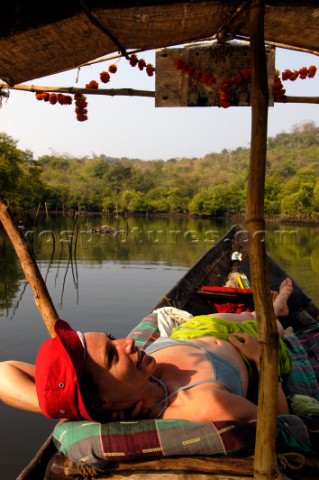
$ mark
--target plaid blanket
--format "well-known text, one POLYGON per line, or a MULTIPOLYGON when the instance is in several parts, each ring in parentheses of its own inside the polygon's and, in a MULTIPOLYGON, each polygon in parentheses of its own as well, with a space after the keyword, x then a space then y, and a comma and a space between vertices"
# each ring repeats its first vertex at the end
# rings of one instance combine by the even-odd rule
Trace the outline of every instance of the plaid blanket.
POLYGON ((299 394, 309 396, 319 400, 319 326, 316 324, 291 336, 283 337, 292 359, 292 367, 289 373, 284 378, 284 386, 286 395, 299 394))
MULTIPOLYGON (((112 460, 122 461, 138 460, 178 455, 188 456, 193 455, 243 455, 253 453, 255 443, 256 421, 244 422, 191 422, 184 420, 160 420, 145 420, 108 423, 104 424, 86 421, 71 421, 60 423, 54 429, 54 440, 58 449, 76 463, 89 465, 99 468, 106 468, 108 462, 112 460)), ((284 378, 284 386, 287 394, 295 393, 312 396, 319 399, 319 326, 315 325, 297 334, 286 338, 285 340, 293 361, 292 371, 284 378)), ((319 415, 298 416, 294 415, 282 415, 277 417, 276 451, 294 451, 311 454, 319 453, 319 415)), ((129 334, 136 339, 136 344, 144 348, 159 337, 156 314, 150 314, 129 334)))

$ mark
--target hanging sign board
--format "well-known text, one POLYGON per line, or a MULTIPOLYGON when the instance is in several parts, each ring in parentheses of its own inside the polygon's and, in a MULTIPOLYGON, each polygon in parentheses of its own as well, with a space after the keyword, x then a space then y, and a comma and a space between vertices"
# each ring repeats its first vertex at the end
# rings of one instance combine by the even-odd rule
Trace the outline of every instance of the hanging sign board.
MULTIPOLYGON (((169 48, 161 49, 156 52, 156 74, 155 103, 156 107, 198 106, 216 106, 226 108, 230 106, 250 106, 251 81, 250 48, 248 43, 241 43, 209 44, 205 43, 181 48, 169 48)), ((269 105, 273 106, 272 86, 275 72, 275 48, 266 46, 269 95, 269 105)))

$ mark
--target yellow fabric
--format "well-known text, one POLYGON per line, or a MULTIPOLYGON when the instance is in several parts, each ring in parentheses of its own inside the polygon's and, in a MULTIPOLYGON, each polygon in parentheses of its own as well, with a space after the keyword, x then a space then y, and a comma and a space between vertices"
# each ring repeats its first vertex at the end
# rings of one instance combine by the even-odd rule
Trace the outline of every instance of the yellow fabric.
POLYGON ((290 402, 290 406, 294 414, 299 416, 306 415, 319 414, 319 401, 316 399, 309 396, 299 394, 295 394, 289 397, 290 402))

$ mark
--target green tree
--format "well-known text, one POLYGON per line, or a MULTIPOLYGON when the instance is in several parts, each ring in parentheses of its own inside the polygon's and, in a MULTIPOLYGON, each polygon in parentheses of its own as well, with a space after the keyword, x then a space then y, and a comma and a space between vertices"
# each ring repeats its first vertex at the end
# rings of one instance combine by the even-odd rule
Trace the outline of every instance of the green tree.
POLYGON ((275 215, 280 214, 281 208, 281 202, 282 194, 281 196, 282 183, 282 179, 278 174, 273 174, 273 175, 266 177, 265 184, 265 199, 264 201, 265 213, 271 215, 275 215))
POLYGON ((42 200, 44 189, 40 179, 40 174, 39 165, 33 159, 33 154, 29 151, 23 151, 17 148, 17 142, 4 133, 0 133, 0 192, 12 206, 16 206, 26 208, 34 207, 38 202, 42 200))
POLYGON ((171 213, 182 213, 187 211, 187 207, 189 202, 189 198, 183 196, 182 190, 179 188, 175 187, 170 189, 167 193, 167 200, 168 212, 171 213))
POLYGON ((117 211, 117 207, 118 203, 117 198, 114 196, 109 195, 102 199, 102 210, 107 213, 110 214, 111 214, 117 211))
MULTIPOLYGON (((105 155, 77 158, 67 155, 47 155, 34 162, 31 152, 19 150, 15 141, 3 133, 0 138, 0 188, 9 198, 11 205, 27 208, 31 208, 44 201, 50 209, 65 211, 67 209, 96 212, 104 211, 117 213, 149 211, 168 213, 182 213, 187 211, 201 215, 211 215, 218 216, 244 212, 246 208, 246 195, 249 159, 250 153, 248 148, 239 147, 233 151, 225 149, 220 153, 211 153, 199 158, 175 158, 165 161, 161 160, 143 161, 138 159, 112 158, 105 155)), ((319 180, 319 128, 311 123, 299 126, 291 133, 281 133, 268 141, 267 164, 265 191, 265 214, 275 215, 282 213, 286 215, 318 215, 319 180)))
POLYGON ((138 192, 130 190, 124 191, 121 197, 120 204, 121 211, 127 212, 134 213, 146 212, 148 209, 144 194, 142 192, 138 192))
POLYGON ((310 215, 313 211, 313 195, 314 189, 313 185, 308 183, 302 184, 297 192, 290 195, 285 196, 282 200, 281 205, 281 209, 282 213, 293 216, 298 215, 310 215))
POLYGON ((212 206, 212 194, 206 190, 202 190, 204 191, 201 191, 193 197, 189 204, 189 209, 190 213, 200 215, 212 215, 214 212, 212 206))

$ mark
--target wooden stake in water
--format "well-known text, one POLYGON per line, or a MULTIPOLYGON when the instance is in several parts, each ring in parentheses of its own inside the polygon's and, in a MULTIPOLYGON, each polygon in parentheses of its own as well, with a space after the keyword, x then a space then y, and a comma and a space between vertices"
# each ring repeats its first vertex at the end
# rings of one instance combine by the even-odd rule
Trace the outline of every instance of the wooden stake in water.
POLYGON ((33 292, 35 302, 51 337, 55 337, 54 326, 56 321, 59 317, 55 308, 37 264, 35 260, 30 252, 27 244, 21 233, 15 225, 5 200, 0 195, 0 219, 10 239, 18 257, 26 278, 33 292))

